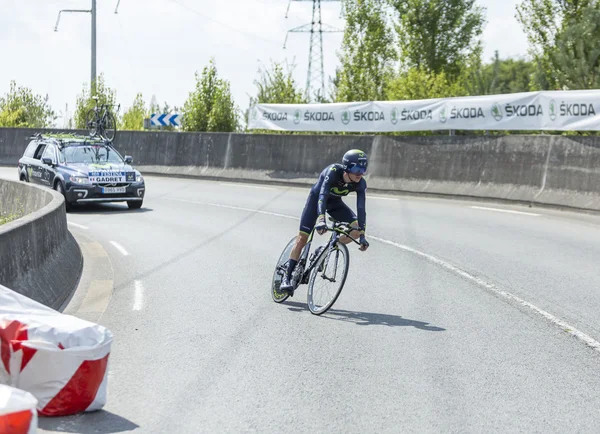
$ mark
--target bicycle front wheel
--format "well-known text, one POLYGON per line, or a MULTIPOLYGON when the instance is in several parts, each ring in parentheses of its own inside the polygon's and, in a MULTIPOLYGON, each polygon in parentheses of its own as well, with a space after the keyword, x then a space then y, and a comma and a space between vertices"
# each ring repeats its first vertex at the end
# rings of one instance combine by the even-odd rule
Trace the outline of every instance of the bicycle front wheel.
POLYGON ((348 273, 349 265, 349 252, 345 244, 337 243, 334 247, 331 247, 320 257, 312 270, 308 286, 308 293, 307 302, 310 312, 316 315, 320 315, 326 312, 335 302, 339 296, 343 288, 348 273))
POLYGON ((97 127, 98 127, 97 123, 97 119, 96 112, 94 109, 90 109, 86 115, 86 124, 85 126, 89 131, 90 136, 96 136, 97 132, 97 127))

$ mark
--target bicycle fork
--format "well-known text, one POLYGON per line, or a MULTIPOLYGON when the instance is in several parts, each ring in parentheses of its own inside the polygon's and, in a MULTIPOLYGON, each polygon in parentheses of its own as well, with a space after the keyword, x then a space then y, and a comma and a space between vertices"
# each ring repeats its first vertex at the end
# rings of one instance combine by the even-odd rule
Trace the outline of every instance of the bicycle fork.
POLYGON ((336 282, 337 267, 337 263, 339 258, 339 252, 334 243, 334 246, 330 247, 326 253, 325 261, 325 265, 322 271, 321 277, 331 282, 336 282), (334 274, 331 278, 326 275, 329 264, 329 260, 330 256, 335 250, 334 274))

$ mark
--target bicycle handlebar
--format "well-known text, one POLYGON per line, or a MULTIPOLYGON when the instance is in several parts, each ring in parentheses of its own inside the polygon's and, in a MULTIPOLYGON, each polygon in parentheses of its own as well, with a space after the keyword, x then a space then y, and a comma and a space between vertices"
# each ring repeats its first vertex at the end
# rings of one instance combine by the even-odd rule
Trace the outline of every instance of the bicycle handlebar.
POLYGON ((326 229, 328 231, 332 231, 340 233, 347 236, 349 238, 354 242, 359 245, 361 245, 360 241, 358 241, 349 234, 353 231, 358 230, 360 230, 358 228, 350 227, 346 225, 340 225, 336 226, 335 225, 331 226, 327 226, 326 229))

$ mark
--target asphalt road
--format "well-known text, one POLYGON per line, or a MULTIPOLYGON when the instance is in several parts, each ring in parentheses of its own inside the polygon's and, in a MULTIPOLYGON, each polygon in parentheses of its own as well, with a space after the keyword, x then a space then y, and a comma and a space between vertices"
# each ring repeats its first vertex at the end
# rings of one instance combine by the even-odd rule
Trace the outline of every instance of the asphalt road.
MULTIPOLYGON (((78 209, 67 215, 71 231, 86 248, 86 269, 81 285, 65 312, 100 322, 115 334, 110 361, 108 401, 103 411, 63 418, 39 420, 40 432, 103 433, 133 432, 148 433, 282 432, 339 433, 453 432, 600 433, 600 271, 600 218, 585 214, 491 203, 367 194, 368 252, 350 246, 350 273, 341 296, 329 313, 317 318, 306 309, 306 286, 285 304, 273 304, 269 291, 274 265, 286 242, 295 235, 308 189, 147 176, 147 196, 141 211, 129 211, 124 204, 102 205, 78 209), (91 282, 111 282, 103 309, 90 312, 82 307, 91 282)), ((17 170, 0 168, 0 176, 14 178, 17 170)), ((354 207, 354 195, 345 202, 354 207)))

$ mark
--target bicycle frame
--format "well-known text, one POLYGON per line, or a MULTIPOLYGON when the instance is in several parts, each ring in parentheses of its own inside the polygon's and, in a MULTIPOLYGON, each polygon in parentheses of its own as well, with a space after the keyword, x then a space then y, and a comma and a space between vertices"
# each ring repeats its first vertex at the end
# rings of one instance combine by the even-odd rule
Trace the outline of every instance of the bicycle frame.
MULTIPOLYGON (((350 233, 356 229, 345 223, 334 221, 333 226, 327 227, 327 231, 332 232, 328 242, 321 251, 318 256, 313 256, 310 260, 308 257, 315 230, 314 227, 309 236, 309 237, 299 259, 296 269, 302 269, 302 276, 296 281, 294 281, 294 287, 296 288, 301 284, 307 284, 312 271, 322 256, 329 253, 332 249, 339 241, 340 236, 345 235, 357 244, 361 243, 351 236, 350 233), (304 267, 307 262, 307 259, 309 259, 309 264, 305 270, 304 267)), ((293 276, 297 276, 295 272, 293 276)))

